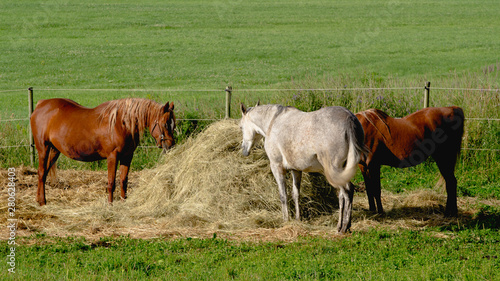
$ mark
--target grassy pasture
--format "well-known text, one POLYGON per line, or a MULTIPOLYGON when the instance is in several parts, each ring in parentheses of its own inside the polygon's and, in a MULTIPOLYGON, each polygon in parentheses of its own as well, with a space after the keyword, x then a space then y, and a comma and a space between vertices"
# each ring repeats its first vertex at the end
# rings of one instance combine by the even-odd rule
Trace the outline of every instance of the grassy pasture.
POLYGON ((170 88, 192 89, 223 88, 228 84, 242 88, 268 87, 307 77, 319 78, 367 71, 381 77, 393 76, 414 78, 423 75, 429 80, 449 76, 452 72, 475 71, 498 61, 500 22, 497 12, 500 8, 498 1, 442 1, 438 2, 392 1, 327 1, 321 0, 304 2, 292 1, 117 1, 95 1, 53 0, 44 2, 22 1, 2 1, 1 43, 0 89, 47 88, 170 88))
MULTIPOLYGON (((347 237, 332 239, 304 237, 293 243, 278 241, 260 243, 235 241, 213 237, 208 239, 191 238, 172 240, 161 238, 149 240, 132 239, 125 237, 103 239, 96 241, 88 241, 82 238, 49 238, 41 236, 23 239, 22 243, 28 245, 18 248, 19 264, 13 280, 33 279, 68 280, 137 280, 142 279, 167 280, 341 280, 496 280, 499 276, 498 239, 500 239, 498 231, 476 229, 450 233, 441 231, 371 231, 364 233, 356 233, 347 237)), ((5 243, 0 243, 0 255, 7 255, 5 243)), ((0 270, 5 271, 5 263, 1 263, 0 270)))

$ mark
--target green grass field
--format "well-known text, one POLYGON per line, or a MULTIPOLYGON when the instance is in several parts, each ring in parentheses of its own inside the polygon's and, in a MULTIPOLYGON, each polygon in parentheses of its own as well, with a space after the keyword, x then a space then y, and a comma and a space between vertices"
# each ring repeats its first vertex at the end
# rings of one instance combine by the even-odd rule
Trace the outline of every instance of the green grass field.
MULTIPOLYGON (((53 0, 46 1, 8 0, 0 2, 0 146, 27 145, 28 121, 5 122, 6 119, 22 119, 28 116, 27 87, 35 87, 34 100, 63 96, 90 107, 108 100, 126 97, 144 97, 163 102, 175 101, 177 118, 224 118, 224 87, 233 86, 232 117, 239 118, 238 103, 279 103, 296 106, 304 110, 313 110, 326 105, 342 105, 354 112, 373 107, 382 109, 395 116, 402 116, 421 109, 424 82, 431 81, 431 106, 457 105, 463 107, 467 117, 500 119, 500 36, 500 1, 397 1, 329 1, 325 0, 301 1, 157 1, 95 1, 53 0), (387 88, 383 90, 350 90, 355 88, 387 88), (493 89, 497 91, 480 91, 467 89, 493 89), (303 89, 338 89, 308 91, 303 89)), ((83 276, 88 279, 130 279, 150 277, 172 279, 205 279, 208 275, 221 279, 315 279, 462 280, 499 279, 498 222, 480 225, 415 232, 405 230, 358 233, 336 240, 305 238, 293 243, 240 243, 208 239, 143 241, 124 238, 105 238, 97 246, 79 238, 56 240, 43 236, 20 239, 18 272, 13 278, 74 279, 83 276)), ((471 196, 493 200, 500 199, 500 122, 493 120, 467 120, 463 147, 482 150, 464 150, 458 163, 459 196, 471 196)), ((382 186, 394 193, 434 187, 438 174, 435 164, 429 161, 423 165, 403 170, 384 168, 382 186)), ((29 165, 28 148, 0 148, 0 168, 29 165)), ((153 149, 138 149, 132 165, 134 170, 155 167, 161 151, 153 149)), ((105 169, 106 162, 80 163, 61 156, 58 168, 105 169)), ((203 128, 210 121, 200 121, 197 125, 186 121, 178 123, 180 141, 203 128)), ((488 210, 487 220, 499 219, 498 206, 488 210)), ((7 256, 9 245, 1 241, 1 256, 7 256)), ((146 135, 141 145, 150 146, 153 141, 146 135)), ((2 262, 0 269, 5 273, 6 265, 2 262)))
MULTIPOLYGON (((22 241, 30 245, 17 248, 18 263, 14 280, 36 279, 47 280, 141 280, 145 279, 160 280, 330 280, 338 279, 345 280, 497 280, 500 276, 499 242, 500 236, 497 230, 472 229, 452 232, 440 230, 416 231, 371 231, 334 239, 304 237, 293 243, 279 242, 256 243, 229 241, 225 239, 167 239, 137 240, 124 237, 103 239, 92 242, 81 238, 55 239, 48 238, 42 239, 33 237, 22 241)), ((10 253, 6 243, 0 242, 0 254, 5 256, 10 253)), ((0 263, 0 270, 6 271, 7 263, 0 263)))
POLYGON ((500 4, 496 1, 445 1, 435 2, 371 1, 281 1, 121 1, 85 1, 55 0, 42 2, 24 1, 2 1, 2 43, 0 89, 49 88, 139 88, 222 89, 228 84, 241 88, 275 87, 292 79, 314 78, 320 81, 325 77, 357 73, 361 71, 373 72, 382 77, 393 76, 414 78, 422 76, 431 81, 438 77, 448 77, 452 72, 477 71, 499 61, 498 53, 500 25, 498 14, 500 4))

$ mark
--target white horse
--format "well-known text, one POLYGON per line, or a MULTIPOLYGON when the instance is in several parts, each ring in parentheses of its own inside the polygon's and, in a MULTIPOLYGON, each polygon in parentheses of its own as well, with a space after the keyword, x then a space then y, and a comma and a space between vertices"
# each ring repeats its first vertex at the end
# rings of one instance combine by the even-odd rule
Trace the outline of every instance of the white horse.
POLYGON ((243 133, 242 152, 244 156, 248 156, 255 142, 264 137, 264 147, 269 159, 272 172, 278 184, 284 221, 288 221, 287 197, 285 183, 285 174, 287 170, 291 170, 293 179, 293 190, 292 195, 295 205, 295 218, 300 221, 299 200, 299 194, 302 172, 318 172, 324 174, 331 185, 340 189, 339 195, 339 218, 337 229, 340 233, 344 233, 350 228, 354 187, 350 181, 355 174, 361 155, 368 153, 364 143, 364 131, 359 121, 354 114, 345 108, 336 106, 323 108, 317 111, 307 113, 292 107, 286 107, 279 105, 264 105, 247 108, 241 103, 242 118, 240 124, 243 133))

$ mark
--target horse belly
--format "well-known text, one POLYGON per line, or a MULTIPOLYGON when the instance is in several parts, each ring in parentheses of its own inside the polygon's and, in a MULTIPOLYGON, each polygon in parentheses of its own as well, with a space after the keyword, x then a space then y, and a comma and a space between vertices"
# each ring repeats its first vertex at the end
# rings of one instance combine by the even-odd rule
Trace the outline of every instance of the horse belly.
POLYGON ((298 155, 287 153, 286 152, 282 154, 284 167, 288 170, 294 170, 308 172, 322 172, 323 168, 317 158, 317 154, 312 154, 306 155, 304 154, 298 155))
POLYGON ((86 162, 91 162, 105 159, 107 158, 103 157, 98 153, 94 151, 86 150, 74 150, 70 152, 70 155, 66 155, 69 157, 74 160, 86 162))
POLYGON ((424 162, 429 156, 423 151, 419 149, 413 149, 412 151, 404 154, 397 155, 391 154, 393 155, 388 155, 379 158, 382 158, 381 164, 399 168, 403 168, 412 167, 420 164, 424 162))
POLYGON ((105 155, 103 155, 103 148, 101 142, 97 139, 86 137, 87 138, 81 137, 68 135, 61 141, 52 138, 52 144, 62 153, 69 158, 79 161, 87 162, 91 162, 99 160, 106 159, 105 155))
POLYGON ((95 143, 84 143, 82 142, 77 145, 69 147, 67 147, 63 153, 68 157, 72 159, 80 161, 89 162, 105 159, 100 152, 101 149, 99 145, 95 143))

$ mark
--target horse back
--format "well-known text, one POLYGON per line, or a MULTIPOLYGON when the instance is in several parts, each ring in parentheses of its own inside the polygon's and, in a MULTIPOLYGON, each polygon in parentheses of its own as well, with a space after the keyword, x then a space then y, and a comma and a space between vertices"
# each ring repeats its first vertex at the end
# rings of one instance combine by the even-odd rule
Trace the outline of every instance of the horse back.
POLYGON ((105 146, 107 147, 109 137, 103 134, 107 127, 103 127, 100 123, 97 112, 93 109, 82 106, 72 100, 57 98, 39 101, 30 119, 30 124, 37 149, 41 149, 45 146, 49 144, 65 155, 73 159, 84 161, 94 161, 102 158, 99 151, 105 146))
MULTIPOLYGON (((326 107, 313 112, 304 112, 292 107, 278 111, 277 116, 273 120, 265 140, 265 149, 270 159, 280 159, 275 162, 283 162, 286 168, 310 172, 321 172, 324 166, 318 159, 329 159, 329 157, 335 158, 335 161, 341 162, 348 158, 349 148, 351 144, 355 146, 357 151, 363 151, 363 131, 361 126, 353 113, 342 107, 326 107)), ((343 166, 339 164, 335 166, 343 166)))
POLYGON ((36 107, 35 106, 35 111, 39 110, 57 108, 66 108, 83 109, 87 109, 89 108, 83 106, 72 100, 63 98, 54 98, 52 99, 42 99, 38 101, 36 107))
POLYGON ((462 108, 455 106, 451 106, 449 107, 436 107, 426 108, 409 115, 403 118, 405 120, 424 130, 425 138, 432 138, 432 133, 444 132, 446 135, 454 137, 462 137, 465 117, 462 108))
MULTIPOLYGON (((72 122, 73 118, 77 117, 85 118, 81 120, 91 121, 87 118, 91 117, 92 109, 83 106, 70 99, 58 98, 52 99, 43 99, 38 101, 30 119, 32 128, 34 129, 42 127, 50 127, 59 124, 63 124, 67 122, 72 122)), ((82 125, 86 123, 83 121, 82 125)))

